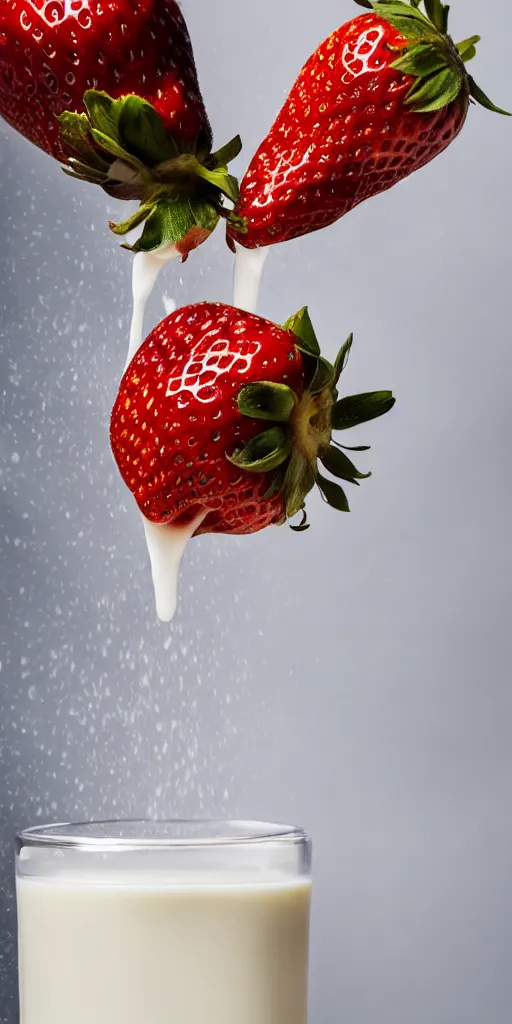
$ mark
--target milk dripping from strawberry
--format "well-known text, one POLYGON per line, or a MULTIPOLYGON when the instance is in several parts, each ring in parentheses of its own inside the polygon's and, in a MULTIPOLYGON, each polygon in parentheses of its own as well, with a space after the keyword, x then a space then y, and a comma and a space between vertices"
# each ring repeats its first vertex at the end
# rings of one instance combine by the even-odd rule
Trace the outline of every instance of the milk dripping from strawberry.
POLYGON ((252 249, 237 246, 234 276, 234 290, 233 305, 248 312, 257 313, 262 275, 265 263, 271 247, 263 247, 252 249))
POLYGON ((144 338, 144 318, 146 307, 156 284, 159 274, 165 263, 180 257, 179 253, 174 245, 167 245, 153 252, 141 252, 136 254, 133 261, 132 282, 132 316, 130 329, 128 355, 125 368, 127 367, 138 350, 144 338))
POLYGON ((157 614, 161 621, 168 622, 173 619, 177 609, 180 567, 187 544, 210 511, 205 509, 187 525, 158 524, 151 522, 142 515, 147 547, 150 559, 157 614))
MULTIPOLYGON (((206 509, 203 513, 186 526, 161 525, 149 522, 143 515, 142 519, 153 579, 157 615, 164 623, 173 620, 177 607, 180 566, 187 543, 207 514, 206 509)), ((144 316, 147 304, 155 287, 159 274, 166 262, 173 260, 180 256, 174 245, 168 245, 154 252, 135 254, 132 275, 132 315, 126 368, 138 350, 144 338, 144 316)))

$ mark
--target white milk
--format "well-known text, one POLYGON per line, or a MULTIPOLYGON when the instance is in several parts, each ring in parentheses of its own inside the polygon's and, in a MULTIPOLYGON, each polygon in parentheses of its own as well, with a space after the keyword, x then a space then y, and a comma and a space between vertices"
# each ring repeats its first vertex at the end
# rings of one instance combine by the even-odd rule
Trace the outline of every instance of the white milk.
POLYGON ((234 276, 233 306, 251 313, 257 313, 258 307, 261 282, 264 267, 271 247, 264 247, 253 249, 247 249, 238 245, 236 253, 234 276))
POLYGON ((161 270, 166 262, 180 257, 180 255, 174 245, 167 245, 156 251, 147 253, 142 252, 135 255, 133 260, 132 277, 132 296, 133 302, 128 351, 125 370, 144 341, 144 316, 147 304, 152 293, 161 270))
POLYGON ((177 610, 180 569, 183 556, 187 545, 198 528, 209 513, 209 509, 203 509, 188 525, 154 524, 142 516, 147 546, 150 559, 157 615, 162 622, 171 622, 177 610))
MULTIPOLYGON (((206 510, 189 528, 165 526, 151 523, 142 516, 154 584, 157 615, 162 621, 169 622, 174 616, 177 607, 179 572, 182 557, 187 543, 202 520, 207 514, 206 510)), ((126 366, 125 371, 144 340, 144 316, 147 304, 154 288, 160 272, 166 262, 180 256, 174 245, 167 245, 154 252, 136 254, 133 261, 132 282, 133 306, 126 366)))
POLYGON ((220 884, 175 876, 148 873, 145 885, 133 876, 107 875, 102 881, 77 875, 38 879, 18 877, 18 892, 21 1024, 306 1024, 309 913, 311 885, 303 878, 247 882, 224 876, 220 884))

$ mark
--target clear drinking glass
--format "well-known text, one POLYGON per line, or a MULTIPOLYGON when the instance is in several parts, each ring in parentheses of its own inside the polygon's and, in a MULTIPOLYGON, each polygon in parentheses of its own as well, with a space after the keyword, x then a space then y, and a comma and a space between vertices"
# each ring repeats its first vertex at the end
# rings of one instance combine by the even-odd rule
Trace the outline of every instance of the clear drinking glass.
POLYGON ((306 1024, 309 926, 311 887, 311 841, 302 829, 268 823, 205 821, 142 822, 138 821, 49 826, 25 830, 17 838, 16 858, 21 1024, 306 1024))

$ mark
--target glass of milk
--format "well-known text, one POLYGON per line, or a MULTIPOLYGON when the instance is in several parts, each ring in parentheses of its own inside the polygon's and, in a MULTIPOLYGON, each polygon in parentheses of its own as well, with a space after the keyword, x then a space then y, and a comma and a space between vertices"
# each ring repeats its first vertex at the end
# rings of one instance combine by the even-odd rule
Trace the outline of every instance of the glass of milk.
POLYGON ((173 821, 165 822, 113 822, 50 826, 25 830, 17 838, 16 854, 21 1024, 306 1024, 309 921, 311 889, 311 843, 305 832, 294 827, 256 822, 173 821))

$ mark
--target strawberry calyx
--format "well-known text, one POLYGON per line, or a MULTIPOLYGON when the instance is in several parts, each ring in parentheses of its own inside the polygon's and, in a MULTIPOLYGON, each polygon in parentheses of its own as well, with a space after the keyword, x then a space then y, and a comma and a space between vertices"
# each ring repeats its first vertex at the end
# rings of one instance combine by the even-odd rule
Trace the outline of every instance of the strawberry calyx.
POLYGON ((457 45, 448 33, 449 5, 437 0, 354 0, 359 6, 373 11, 399 31, 407 43, 391 67, 415 79, 404 101, 414 113, 431 112, 443 109, 464 93, 468 99, 500 114, 511 116, 508 112, 495 105, 467 72, 465 64, 476 56, 476 46, 481 37, 475 34, 457 45), (425 11, 420 10, 422 3, 425 11))
POLYGON ((126 220, 109 225, 116 235, 123 235, 142 225, 140 238, 132 246, 125 243, 122 247, 134 252, 148 252, 170 244, 175 244, 183 259, 215 229, 220 217, 230 220, 232 210, 224 205, 226 200, 236 206, 239 196, 238 180, 228 172, 228 164, 240 153, 242 146, 239 135, 213 154, 202 138, 198 139, 195 147, 188 147, 174 138, 153 106, 139 96, 128 95, 116 100, 100 90, 88 90, 83 96, 86 113, 63 112, 59 117, 61 136, 68 149, 74 154, 69 157, 64 172, 74 178, 99 185, 109 195, 117 199, 139 200, 139 208, 126 220))
POLYGON ((306 372, 306 386, 301 396, 286 384, 264 381, 243 386, 238 395, 237 404, 242 415, 258 420, 271 421, 273 425, 251 439, 246 446, 227 456, 230 462, 245 472, 273 474, 266 498, 282 493, 285 506, 284 521, 302 513, 301 523, 291 528, 299 532, 308 529, 305 499, 316 484, 325 502, 337 510, 347 512, 350 508, 345 492, 340 484, 324 476, 320 469, 319 464, 333 477, 359 486, 359 481, 372 475, 359 472, 345 451, 368 451, 367 445, 350 449, 332 441, 332 431, 345 430, 384 415, 394 406, 395 400, 390 391, 373 392, 339 399, 338 384, 352 348, 353 334, 348 337, 333 365, 321 356, 320 349, 306 306, 284 324, 283 329, 293 333, 295 346, 303 355, 306 372))

